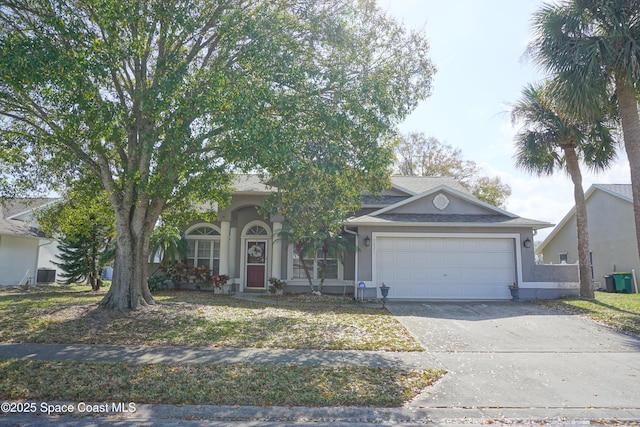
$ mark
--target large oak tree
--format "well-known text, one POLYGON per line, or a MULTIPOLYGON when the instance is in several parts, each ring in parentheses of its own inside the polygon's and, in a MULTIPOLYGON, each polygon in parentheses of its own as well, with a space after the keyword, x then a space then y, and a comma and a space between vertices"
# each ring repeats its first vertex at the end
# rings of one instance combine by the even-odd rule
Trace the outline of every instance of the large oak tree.
POLYGON ((444 143, 433 137, 428 137, 423 133, 413 133, 399 137, 394 147, 395 161, 395 168, 400 175, 417 176, 452 177, 469 190, 472 195, 480 200, 495 206, 504 207, 511 193, 511 187, 505 183, 497 176, 492 177, 483 175, 480 167, 473 161, 465 160, 460 149, 444 143))
MULTIPOLYGON (((313 143, 335 148, 346 159, 357 159, 377 149, 379 140, 393 132, 394 126, 428 95, 433 68, 428 59, 428 44, 421 34, 410 33, 383 15, 371 0, 10 0, 0 2, 0 163, 0 192, 73 188, 76 182, 90 174, 100 182, 115 213, 117 237, 113 283, 101 305, 122 310, 154 304, 146 282, 149 239, 153 228, 163 211, 185 212, 197 205, 211 206, 226 199, 230 172, 243 168, 276 175, 313 143)), ((348 164, 359 181, 380 170, 355 161, 348 164)))

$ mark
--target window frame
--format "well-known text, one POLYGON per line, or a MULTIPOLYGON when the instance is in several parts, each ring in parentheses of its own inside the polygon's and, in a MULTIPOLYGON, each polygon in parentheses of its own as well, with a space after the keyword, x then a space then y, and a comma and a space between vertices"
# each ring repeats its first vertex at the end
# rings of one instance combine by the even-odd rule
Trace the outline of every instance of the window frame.
POLYGON ((568 264, 568 252, 560 252, 558 253, 559 259, 559 263, 562 264, 568 264))
MULTIPOLYGON (((293 244, 288 244, 288 275, 290 281, 306 281, 307 279, 301 266, 297 268, 302 272, 303 277, 294 277, 295 268, 294 267, 295 262, 294 258, 297 254, 295 253, 293 244)), ((332 278, 326 277, 324 281, 344 281, 344 266, 341 257, 330 257, 328 256, 326 261, 333 260, 337 262, 337 278, 332 278)), ((313 259, 309 258, 303 259, 307 262, 312 263, 313 268, 312 275, 312 280, 322 280, 319 276, 319 270, 318 265, 323 257, 317 255, 322 249, 318 249, 313 259)))
POLYGON ((207 259, 199 256, 199 253, 202 245, 207 244, 209 253, 207 267, 211 270, 212 274, 219 274, 220 265, 221 237, 219 228, 212 224, 206 223, 198 223, 186 230, 185 235, 188 246, 188 250, 186 258, 190 267, 197 268, 200 260, 207 259), (208 228, 214 231, 216 233, 198 234, 190 234, 202 228, 208 228), (193 257, 191 257, 191 242, 194 242, 193 251, 193 257))

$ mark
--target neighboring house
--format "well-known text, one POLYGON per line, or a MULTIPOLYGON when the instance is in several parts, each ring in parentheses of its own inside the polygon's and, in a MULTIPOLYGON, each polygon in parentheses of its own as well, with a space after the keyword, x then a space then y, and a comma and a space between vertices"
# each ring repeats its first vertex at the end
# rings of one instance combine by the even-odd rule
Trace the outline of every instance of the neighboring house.
POLYGON ((19 199, 8 202, 5 206, 0 205, 0 285, 7 286, 25 285, 27 281, 32 285, 36 283, 38 268, 56 268, 50 261, 55 258, 56 248, 55 242, 44 238, 43 234, 39 232, 32 218, 32 210, 55 201, 57 199, 43 198, 41 199, 19 199))
MULTIPOLYGON (((577 266, 545 266, 535 265, 532 243, 534 230, 553 226, 549 223, 522 218, 476 199, 457 182, 449 178, 409 177, 392 177, 392 187, 377 198, 365 197, 363 209, 344 223, 344 232, 355 234, 360 251, 345 254, 341 259, 330 259, 325 282, 325 292, 352 293, 361 282, 365 285, 364 297, 379 297, 377 289, 383 282, 390 287, 389 298, 470 299, 510 299, 508 285, 518 282, 521 298, 550 298, 578 293, 577 266)), ((221 211, 216 223, 194 222, 185 231, 189 247, 188 262, 195 266, 206 265, 216 274, 228 274, 240 291, 265 291, 269 276, 287 280, 287 292, 308 291, 308 285, 302 265, 290 245, 280 235, 284 219, 278 215, 263 217, 257 209, 272 190, 254 176, 242 175, 235 179, 235 189, 230 206, 221 211)), ((315 259, 307 262, 315 278, 320 277, 322 265, 319 254, 315 259)))
MULTIPOLYGON (((621 272, 640 271, 640 261, 637 245, 633 209, 632 188, 630 184, 594 184, 585 193, 588 223, 589 240, 591 256, 592 274, 596 287, 605 287, 604 276, 616 271, 621 272)), ((569 212, 537 249, 537 253, 542 255, 544 263, 577 263, 577 233, 575 213, 574 207, 569 212)))

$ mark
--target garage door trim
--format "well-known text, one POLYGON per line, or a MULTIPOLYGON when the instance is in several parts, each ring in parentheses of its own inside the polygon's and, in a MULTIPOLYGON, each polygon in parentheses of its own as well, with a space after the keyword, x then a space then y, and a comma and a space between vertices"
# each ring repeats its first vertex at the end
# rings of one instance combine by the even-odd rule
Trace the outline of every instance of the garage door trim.
POLYGON ((418 233, 396 232, 372 232, 372 249, 371 253, 372 269, 372 277, 374 286, 377 287, 380 285, 378 278, 377 263, 377 239, 380 238, 459 238, 482 239, 511 239, 514 241, 515 255, 515 272, 518 283, 523 283, 521 267, 522 263, 521 250, 519 242, 521 238, 520 234, 516 233, 418 233))

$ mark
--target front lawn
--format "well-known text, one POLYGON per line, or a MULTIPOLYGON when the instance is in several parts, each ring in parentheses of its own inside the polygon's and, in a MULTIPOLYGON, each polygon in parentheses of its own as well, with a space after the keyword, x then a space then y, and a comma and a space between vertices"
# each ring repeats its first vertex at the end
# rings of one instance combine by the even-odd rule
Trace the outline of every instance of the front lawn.
POLYGON ((565 310, 582 315, 587 316, 592 319, 622 331, 632 334, 640 336, 640 294, 629 294, 596 292, 596 301, 591 301, 574 298, 549 301, 542 302, 543 304, 549 306, 565 310))
POLYGON ((440 378, 445 372, 428 370, 407 371, 395 368, 277 366, 222 365, 168 365, 163 364, 139 365, 120 363, 53 362, 10 359, 0 362, 0 399, 5 400, 148 403, 269 406, 346 406, 385 407, 400 406, 417 395, 440 378))
MULTIPOLYGON (((421 347, 385 309, 343 303, 323 306, 316 301, 312 306, 290 302, 285 306, 277 301, 253 302, 216 295, 209 291, 166 291, 154 295, 158 305, 124 316, 96 307, 105 292, 93 293, 85 288, 56 286, 30 292, 0 290, 0 342, 15 342, 214 346, 313 349, 349 349, 403 351, 420 351, 421 347)), ((237 365, 201 365, 62 362, 8 359, 0 361, 0 400, 68 401, 269 406, 273 405, 398 407, 413 398, 444 375, 442 370, 408 370, 397 368, 237 365)))
POLYGON ((213 294, 211 291, 164 291, 154 295, 157 305, 125 316, 101 309, 96 305, 105 294, 74 288, 52 286, 45 291, 25 292, 0 292, 0 342, 79 343, 93 344, 170 345, 248 347, 294 349, 411 351, 424 350, 389 312, 380 308, 348 305, 332 306, 280 306, 275 302, 256 303, 213 294))

